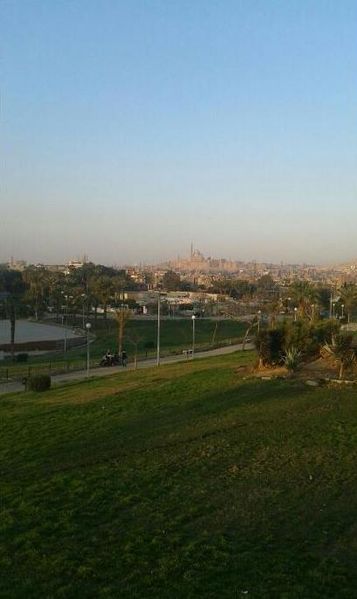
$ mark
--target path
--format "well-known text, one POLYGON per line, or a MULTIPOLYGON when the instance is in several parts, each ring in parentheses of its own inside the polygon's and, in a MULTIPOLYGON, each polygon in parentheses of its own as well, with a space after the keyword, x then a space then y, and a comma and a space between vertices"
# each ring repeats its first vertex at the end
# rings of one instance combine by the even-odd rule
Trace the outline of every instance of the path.
MULTIPOLYGON (((196 352, 195 359, 218 356, 229 354, 243 350, 243 344, 236 344, 211 350, 196 352)), ((60 384, 75 381, 79 381, 87 378, 85 369, 78 371, 72 372, 52 376, 52 384, 60 384)), ((135 370, 134 364, 130 363, 126 369, 120 366, 115 367, 93 368, 90 371, 90 377, 101 377, 111 375, 129 370, 135 370)), ((24 385, 18 382, 0 383, 0 394, 24 391, 24 385)), ((160 360, 161 365, 171 364, 181 362, 191 361, 192 358, 187 359, 184 355, 174 355, 176 356, 165 357, 160 360)), ((156 366, 156 358, 137 362, 137 369, 141 369, 156 366)), ((251 350, 255 346, 251 343, 247 343, 244 350, 251 350)))

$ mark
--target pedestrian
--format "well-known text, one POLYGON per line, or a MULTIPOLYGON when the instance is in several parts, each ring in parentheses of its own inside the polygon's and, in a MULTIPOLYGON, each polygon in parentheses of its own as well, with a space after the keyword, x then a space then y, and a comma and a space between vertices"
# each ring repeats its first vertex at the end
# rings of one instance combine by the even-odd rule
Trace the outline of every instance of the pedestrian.
POLYGON ((127 353, 125 349, 123 349, 121 355, 122 362, 122 366, 125 367, 127 366, 127 359, 128 361, 127 353))

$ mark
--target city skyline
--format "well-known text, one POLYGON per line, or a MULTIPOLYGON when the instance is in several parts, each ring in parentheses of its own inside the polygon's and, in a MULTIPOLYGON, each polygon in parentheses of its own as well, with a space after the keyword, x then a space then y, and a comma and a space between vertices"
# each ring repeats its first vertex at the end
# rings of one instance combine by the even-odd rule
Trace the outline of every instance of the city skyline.
POLYGON ((151 262, 144 260, 140 260, 132 262, 124 262, 116 261, 112 262, 100 261, 84 252, 76 254, 66 255, 62 260, 46 261, 41 257, 37 260, 32 260, 26 256, 10 256, 0 260, 0 264, 8 264, 11 266, 19 265, 25 267, 32 265, 66 265, 90 263, 103 264, 117 268, 136 267, 144 268, 147 267, 165 267, 174 269, 180 263, 184 264, 197 257, 205 261, 211 261, 241 264, 274 265, 275 267, 284 266, 315 267, 320 268, 346 266, 348 265, 357 266, 357 258, 348 259, 337 262, 314 262, 294 261, 290 262, 283 259, 274 261, 265 259, 258 260, 254 258, 244 259, 238 256, 228 256, 216 255, 204 252, 199 248, 197 248, 192 241, 181 254, 167 256, 151 262))

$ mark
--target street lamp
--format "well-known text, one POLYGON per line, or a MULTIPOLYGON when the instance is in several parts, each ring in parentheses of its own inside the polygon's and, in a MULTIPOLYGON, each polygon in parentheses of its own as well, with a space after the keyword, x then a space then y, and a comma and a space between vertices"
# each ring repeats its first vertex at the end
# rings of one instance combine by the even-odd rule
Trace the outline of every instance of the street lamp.
POLYGON ((345 306, 343 303, 341 306, 341 317, 343 320, 344 316, 344 310, 345 306))
POLYGON ((258 335, 260 331, 261 317, 261 310, 258 310, 257 314, 258 316, 258 320, 257 327, 258 335))
POLYGON ((336 304, 334 301, 332 304, 332 318, 335 318, 335 308, 336 304))
POLYGON ((82 328, 84 331, 85 327, 85 306, 86 294, 84 293, 81 294, 82 300, 82 328))
POLYGON ((296 322, 297 318, 297 316, 298 308, 296 307, 294 307, 294 322, 296 322))
POLYGON ((196 316, 194 315, 192 315, 192 358, 194 358, 195 348, 195 324, 196 316))
MULTIPOLYGON (((64 325, 64 353, 68 352, 67 351, 67 322, 68 304, 68 300, 69 296, 62 291, 63 297, 64 297, 66 301, 65 306, 64 325)), ((62 318, 62 322, 63 324, 63 320, 62 318)))
POLYGON ((161 308, 160 299, 160 291, 158 294, 157 314, 157 366, 160 366, 160 312, 161 308))
POLYGON ((90 363, 90 354, 89 335, 91 327, 91 323, 87 322, 85 326, 86 331, 87 343, 87 360, 86 365, 87 377, 89 377, 90 363))

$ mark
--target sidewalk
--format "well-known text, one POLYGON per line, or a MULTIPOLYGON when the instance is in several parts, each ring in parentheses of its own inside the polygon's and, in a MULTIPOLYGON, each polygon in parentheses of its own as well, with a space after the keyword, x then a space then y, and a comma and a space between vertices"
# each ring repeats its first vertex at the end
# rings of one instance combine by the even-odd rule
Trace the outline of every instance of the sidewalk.
MULTIPOLYGON (((90 378, 95 377, 103 377, 135 369, 134 363, 130 363, 125 369, 121 366, 109 367, 98 367, 90 369, 90 378)), ((242 344, 227 346, 211 350, 197 352, 194 359, 204 358, 230 354, 243 349, 242 344)), ((87 374, 85 370, 81 370, 52 376, 52 384, 54 385, 83 380, 87 378, 87 374)), ((24 385, 18 382, 10 382, 0 384, 0 394, 19 392, 24 390, 24 385)), ((192 361, 192 358, 187 359, 185 355, 177 355, 168 357, 161 358, 160 363, 162 365, 171 364, 181 362, 192 361)), ((156 358, 137 362, 137 369, 151 368, 156 366, 156 358)), ((247 343, 244 350, 250 350, 254 347, 252 343, 247 343)))

